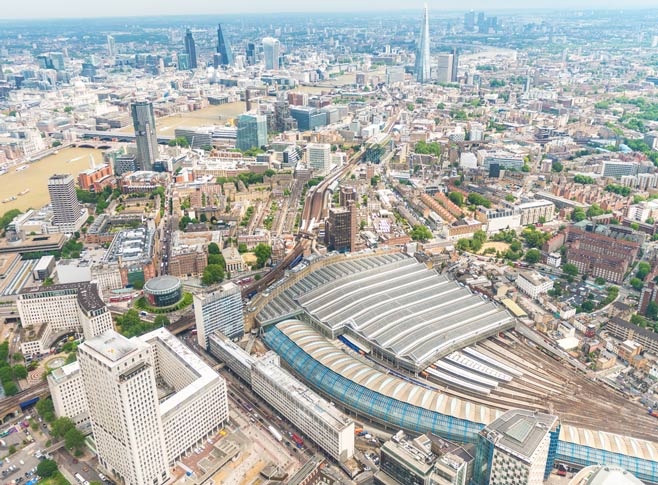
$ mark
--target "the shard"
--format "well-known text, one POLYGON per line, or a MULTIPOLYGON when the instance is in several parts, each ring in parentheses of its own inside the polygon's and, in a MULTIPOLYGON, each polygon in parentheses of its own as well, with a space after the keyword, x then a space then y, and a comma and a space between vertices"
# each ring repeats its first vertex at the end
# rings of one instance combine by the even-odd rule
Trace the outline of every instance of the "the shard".
POLYGON ((228 41, 224 36, 221 26, 221 24, 218 24, 217 33, 217 52, 220 56, 220 60, 219 64, 225 66, 229 66, 233 64, 233 56, 230 45, 228 41))
POLYGON ((431 76, 430 65, 430 46, 429 31, 428 8, 427 4, 425 4, 423 17, 417 51, 416 53, 415 70, 416 80, 420 83, 424 83, 430 81, 431 76))

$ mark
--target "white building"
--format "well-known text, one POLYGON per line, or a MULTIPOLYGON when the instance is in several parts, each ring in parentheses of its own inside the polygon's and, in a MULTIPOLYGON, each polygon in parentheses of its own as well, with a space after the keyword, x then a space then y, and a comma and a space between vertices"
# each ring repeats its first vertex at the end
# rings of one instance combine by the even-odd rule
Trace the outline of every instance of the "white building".
POLYGON ((226 282, 210 294, 194 294, 194 308, 198 342, 201 347, 207 348, 209 336, 216 331, 219 331, 230 339, 240 338, 244 333, 244 319, 242 309, 242 301, 240 288, 234 282, 226 282))
POLYGON ((112 330, 80 346, 80 366, 89 407, 89 414, 98 448, 100 462, 107 471, 124 480, 126 484, 161 483, 168 478, 168 469, 180 457, 191 452, 194 448, 219 431, 228 419, 228 405, 225 381, 166 329, 158 329, 138 338, 128 339, 112 330), (146 451, 145 442, 151 449, 146 451))
POLYGON ((78 349, 78 356, 89 407, 89 412, 100 465, 118 480, 128 485, 160 484, 169 480, 164 433, 159 413, 159 400, 154 361, 154 350, 150 345, 135 339, 129 340, 111 329, 102 335, 85 341, 78 349))
POLYGON ((335 460, 343 461, 352 457, 354 453, 354 422, 328 402, 309 389, 275 363, 259 361, 252 367, 251 382, 253 390, 296 426, 303 434, 309 437, 335 460))
POLYGON ((314 175, 324 175, 329 171, 331 164, 331 145, 324 143, 309 143, 306 148, 308 165, 314 170, 314 175))
POLYGON ((219 333, 211 334, 209 349, 210 353, 229 367, 235 373, 251 386, 254 391, 297 427, 303 433, 335 459, 340 461, 351 457, 354 452, 354 422, 332 405, 312 391, 305 385, 279 366, 279 357, 272 351, 257 359, 219 333))
POLYGON ((88 283, 79 283, 75 284, 62 284, 26 289, 20 293, 17 302, 17 306, 23 329, 21 340, 21 351, 26 355, 47 353, 51 345, 59 338, 69 333, 82 331, 86 339, 90 339, 114 327, 111 314, 100 296, 96 285, 88 283))
POLYGON ((474 476, 476 483, 487 483, 491 485, 523 484, 528 485, 543 485, 545 476, 551 471, 547 467, 549 448, 553 434, 553 439, 557 440, 558 417, 552 415, 524 410, 510 410, 488 425, 480 432, 474 476), (488 482, 484 482, 486 476, 488 476, 488 482))
POLYGON ((56 417, 69 417, 78 427, 82 428, 90 425, 89 418, 89 410, 87 400, 80 370, 79 362, 77 361, 54 370, 48 375, 47 379, 56 417))
POLYGON ((547 257, 547 265, 557 268, 560 267, 562 259, 561 254, 558 252, 552 252, 554 253, 549 253, 547 257))
POLYGON ((516 280, 516 283, 521 290, 535 300, 540 294, 544 293, 553 288, 554 284, 553 280, 535 271, 521 272, 516 280))

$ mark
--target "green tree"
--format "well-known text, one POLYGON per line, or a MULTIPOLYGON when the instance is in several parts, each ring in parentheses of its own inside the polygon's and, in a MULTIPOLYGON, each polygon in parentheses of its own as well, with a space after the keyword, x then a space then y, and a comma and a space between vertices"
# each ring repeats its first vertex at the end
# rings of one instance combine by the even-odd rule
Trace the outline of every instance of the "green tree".
POLYGON ((527 251, 525 255, 524 260, 530 264, 534 264, 540 261, 541 255, 540 251, 537 249, 531 249, 527 251))
POLYGON ((655 301, 651 301, 647 306, 645 313, 645 315, 649 318, 653 320, 657 320, 658 318, 658 305, 655 301))
POLYGON ((66 448, 71 449, 79 449, 83 448, 85 440, 85 436, 81 431, 74 427, 70 429, 65 433, 64 438, 66 448))
POLYGON ((51 477, 58 472, 58 464, 53 460, 49 460, 47 459, 40 462, 37 466, 37 475, 42 478, 46 479, 51 477))
POLYGON ((514 196, 511 194, 507 194, 504 199, 508 202, 514 202, 516 200, 514 196))
POLYGON ((169 146, 173 146, 171 147, 177 146, 186 148, 189 147, 189 143, 185 137, 176 137, 175 139, 171 140, 168 142, 169 146))
POLYGON ((217 243, 213 242, 210 242, 208 246, 208 254, 218 255, 221 254, 220 248, 219 247, 217 243))
POLYGON ((448 198, 456 205, 461 207, 464 203, 464 197, 462 193, 457 191, 454 191, 449 193, 448 198))
POLYGON ((600 277, 596 277, 595 279, 595 283, 600 286, 600 285, 604 285, 606 281, 604 278, 600 277))
POLYGON ((8 381, 10 382, 5 382, 3 383, 3 387, 5 394, 5 395, 10 396, 16 395, 19 391, 19 389, 17 385, 12 381, 8 381))
POLYGON ((579 207, 575 207, 571 215, 571 219, 575 222, 579 222, 587 218, 585 211, 581 208, 579 207))
POLYGON ((267 245, 263 243, 259 243, 254 249, 255 256, 256 254, 258 267, 263 267, 267 261, 271 256, 272 250, 271 246, 267 245))
POLYGON ((562 273, 568 276, 574 277, 578 275, 578 268, 574 264, 568 263, 562 266, 562 273))
POLYGON ((630 284, 635 290, 640 291, 643 287, 643 281, 640 279, 636 277, 632 277, 630 281, 630 284))
POLYGON ((165 327, 170 325, 170 321, 169 318, 163 315, 157 315, 154 319, 153 323, 155 327, 165 327))
POLYGON ((71 353, 69 353, 66 359, 65 363, 68 364, 72 363, 76 361, 77 361, 77 353, 73 352, 71 353))
POLYGON ((55 418, 53 401, 49 396, 48 398, 39 400, 36 405, 36 409, 39 414, 45 422, 51 423, 55 418))
POLYGON ((552 162, 551 171, 554 172, 559 173, 563 171, 563 167, 564 168, 562 163, 556 160, 552 162))
POLYGON ((208 265, 204 270, 202 277, 202 284, 206 286, 221 282, 224 277, 224 268, 219 265, 208 265))
POLYGON ((636 275, 637 278, 644 281, 646 277, 651 271, 651 266, 649 263, 645 262, 640 262, 638 265, 636 275))
POLYGON ((28 373, 26 368, 22 365, 15 365, 13 368, 14 377, 17 379, 24 379, 27 377, 28 373))
POLYGON ((220 265, 224 270, 226 266, 225 259, 222 254, 209 254, 208 257, 208 264, 215 265, 220 265))
POLYGON ((75 426, 71 419, 67 417, 60 417, 53 421, 51 428, 51 433, 54 437, 59 438, 63 438, 70 429, 74 429, 75 426))
POLYGON ((593 311, 595 307, 591 300, 586 300, 582 303, 581 308, 583 311, 588 313, 593 311))
POLYGON ((411 236, 414 241, 426 241, 432 238, 432 234, 430 230, 426 226, 422 225, 414 225, 411 232, 411 236))
POLYGON ((238 246, 238 252, 242 254, 243 253, 245 253, 249 251, 247 246, 246 243, 239 243, 238 246))
POLYGON ((586 213, 587 217, 590 218, 598 216, 603 214, 606 212, 597 204, 592 204, 588 209, 586 213))

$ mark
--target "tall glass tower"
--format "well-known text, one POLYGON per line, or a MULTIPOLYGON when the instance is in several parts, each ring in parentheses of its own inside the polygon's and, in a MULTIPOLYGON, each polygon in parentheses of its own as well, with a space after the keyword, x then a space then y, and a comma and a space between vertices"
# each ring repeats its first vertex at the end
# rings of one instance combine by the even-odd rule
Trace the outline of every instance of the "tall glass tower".
POLYGON ((195 42, 192 34, 189 28, 186 32, 184 41, 185 45, 185 52, 189 58, 189 69, 197 69, 197 58, 195 42))
POLYGON ((224 36, 221 25, 222 24, 218 24, 217 33, 217 52, 220 56, 219 64, 225 66, 229 66, 233 64, 233 56, 230 45, 228 41, 224 36))
POLYGON ((279 40, 271 37, 267 37, 262 40, 263 47, 263 51, 265 62, 265 68, 268 70, 278 70, 279 68, 280 44, 279 40))
POLYGON ((431 77, 430 52, 429 26, 428 13, 428 7, 425 3, 423 18, 421 26, 419 42, 416 54, 415 69, 416 80, 420 83, 424 83, 429 81, 431 77))
POLYGON ((136 102, 131 105, 131 112, 137 148, 137 156, 143 170, 151 170, 158 157, 158 145, 153 107, 152 103, 148 102, 136 102))

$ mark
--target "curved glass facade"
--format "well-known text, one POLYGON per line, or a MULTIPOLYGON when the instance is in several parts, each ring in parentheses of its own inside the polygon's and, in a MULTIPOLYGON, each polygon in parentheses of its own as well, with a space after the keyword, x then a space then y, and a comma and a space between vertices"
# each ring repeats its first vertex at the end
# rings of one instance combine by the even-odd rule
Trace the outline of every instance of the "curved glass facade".
MULTIPOLYGON (((410 431, 421 433, 432 432, 448 439, 463 442, 477 443, 477 434, 485 425, 421 408, 383 395, 368 389, 340 375, 323 365, 305 352, 277 328, 273 326, 265 332, 265 341, 294 371, 310 384, 335 400, 365 416, 369 416, 376 420, 410 431)), ((658 461, 643 459, 564 441, 558 441, 556 450, 550 450, 556 461, 586 466, 600 464, 619 465, 635 475, 638 479, 654 484, 658 483, 658 461)))
POLYGON ((420 433, 432 432, 451 440, 475 443, 477 434, 484 426, 480 424, 435 412, 388 397, 370 390, 336 373, 315 360, 274 326, 265 333, 265 340, 270 347, 310 384, 336 400, 364 415, 400 428, 420 433))

